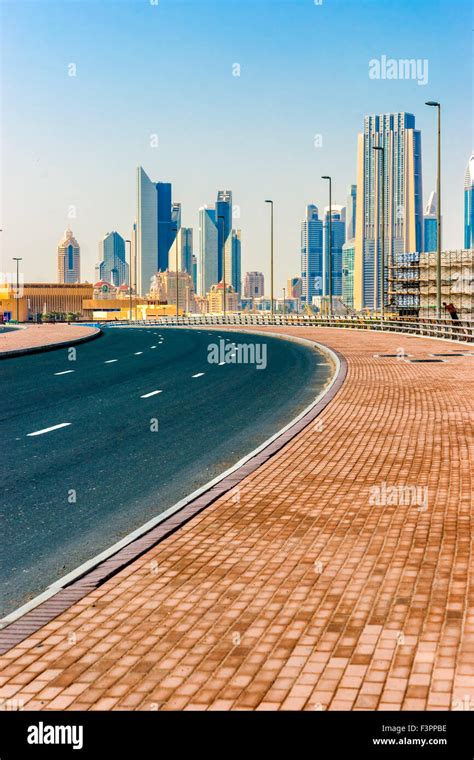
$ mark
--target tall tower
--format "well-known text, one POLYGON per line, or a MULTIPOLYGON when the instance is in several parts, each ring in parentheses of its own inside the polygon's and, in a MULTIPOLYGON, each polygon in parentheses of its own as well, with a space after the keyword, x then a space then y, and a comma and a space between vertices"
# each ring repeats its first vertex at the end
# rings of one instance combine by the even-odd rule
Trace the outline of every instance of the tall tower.
POLYGON ((169 251, 173 241, 172 224, 172 202, 171 198, 172 190, 171 184, 162 182, 154 183, 148 176, 141 166, 137 168, 137 176, 136 266, 137 272, 137 293, 142 296, 149 291, 151 279, 157 271, 164 271, 168 268, 169 258, 169 251))
POLYGON ((236 292, 240 297, 241 289, 241 230, 232 230, 232 261, 231 282, 232 286, 236 292))
POLYGON ((114 231, 106 234, 104 238, 100 241, 99 247, 101 259, 98 266, 98 279, 108 282, 117 287, 123 284, 129 284, 129 266, 126 261, 125 252, 125 241, 119 233, 114 231))
MULTIPOLYGON (((332 296, 338 296, 342 295, 342 256, 343 246, 346 240, 346 207, 339 205, 331 204, 331 238, 332 284, 332 296)), ((324 295, 329 295, 329 268, 328 264, 329 254, 329 207, 325 207, 324 212, 324 289, 324 295)))
POLYGON ((437 250, 437 195, 436 191, 432 191, 425 209, 424 214, 423 243, 423 250, 426 252, 433 252, 437 250))
POLYGON ((421 132, 415 129, 415 118, 413 114, 403 112, 399 113, 365 116, 364 131, 358 138, 357 206, 356 215, 356 238, 354 284, 354 305, 356 309, 380 307, 381 296, 382 256, 381 244, 382 238, 382 188, 384 193, 385 285, 385 293, 387 293, 389 269, 398 254, 422 251, 423 223, 421 157, 421 132), (383 160, 381 151, 373 150, 374 146, 384 147, 383 160), (384 164, 384 181, 382 181, 382 168, 384 164))
POLYGON ((464 249, 470 249, 474 248, 474 153, 472 153, 469 159, 465 175, 464 190, 464 249))
POLYGON ((216 222, 218 229, 218 282, 223 278, 223 259, 226 255, 226 283, 230 282, 231 278, 231 255, 232 205, 232 192, 229 190, 218 190, 217 200, 215 206, 216 218, 216 222))
POLYGON ((57 254, 57 275, 58 283, 68 284, 74 284, 80 282, 80 247, 73 235, 72 231, 69 227, 65 232, 64 237, 58 245, 57 254))
POLYGON ((313 296, 319 296, 323 295, 323 223, 318 216, 318 209, 316 205, 311 204, 306 207, 305 219, 301 223, 301 268, 302 290, 302 299, 307 305, 311 304, 313 296))
POLYGON ((351 184, 348 189, 346 220, 346 241, 355 238, 356 232, 356 219, 357 197, 357 184, 351 184))
POLYGON ((216 210, 205 207, 199 208, 199 254, 197 264, 197 291, 199 296, 204 296, 209 292, 210 288, 218 282, 218 232, 216 220, 216 210))

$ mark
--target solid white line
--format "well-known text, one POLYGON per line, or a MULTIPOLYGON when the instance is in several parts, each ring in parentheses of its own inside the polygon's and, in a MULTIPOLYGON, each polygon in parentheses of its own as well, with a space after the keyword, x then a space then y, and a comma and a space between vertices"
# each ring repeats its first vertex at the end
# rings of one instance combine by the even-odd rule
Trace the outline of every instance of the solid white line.
POLYGON ((54 373, 55 376, 63 375, 67 374, 72 373, 75 371, 73 370, 66 370, 68 371, 63 371, 54 373))
POLYGON ((222 366, 225 365, 225 361, 223 361, 219 363, 218 366, 222 366))
POLYGON ((159 394, 163 391, 161 390, 155 390, 153 391, 148 393, 141 396, 141 398, 148 398, 157 394, 159 394))
POLYGON ((103 363, 109 364, 107 363, 113 363, 119 361, 116 359, 110 359, 112 360, 108 360, 103 363))
POLYGON ((58 429, 71 425, 73 423, 60 423, 60 424, 37 431, 27 434, 27 436, 35 436, 47 433, 52 431, 58 429))
POLYGON ((197 378, 204 375, 205 373, 203 372, 198 373, 191 376, 194 378, 197 378))
POLYGON ((136 351, 134 355, 140 355, 144 353, 141 351, 137 352, 136 351))

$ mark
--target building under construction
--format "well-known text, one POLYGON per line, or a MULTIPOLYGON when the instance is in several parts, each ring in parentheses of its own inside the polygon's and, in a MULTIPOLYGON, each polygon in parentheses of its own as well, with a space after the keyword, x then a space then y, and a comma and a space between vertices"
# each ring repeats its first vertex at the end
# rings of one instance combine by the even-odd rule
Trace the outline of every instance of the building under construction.
MULTIPOLYGON (((436 252, 424 253, 413 253, 398 254, 388 274, 388 302, 400 315, 426 317, 436 317, 436 285, 437 279, 436 252)), ((460 317, 466 319, 474 319, 474 249, 467 250, 443 251, 441 255, 441 301, 454 304, 460 317)))

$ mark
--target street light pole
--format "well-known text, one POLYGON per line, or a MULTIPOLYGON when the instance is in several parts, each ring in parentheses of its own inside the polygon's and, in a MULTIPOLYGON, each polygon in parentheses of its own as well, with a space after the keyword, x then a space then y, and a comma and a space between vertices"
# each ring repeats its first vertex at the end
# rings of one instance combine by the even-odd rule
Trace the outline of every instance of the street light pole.
POLYGON ((131 275, 132 271, 131 248, 131 240, 127 239, 125 242, 129 244, 129 318, 131 322, 132 316, 132 284, 131 275))
POLYGON ((381 153, 382 161, 382 178, 381 187, 382 191, 381 194, 382 198, 381 203, 381 274, 380 281, 381 303, 381 319, 383 322, 384 316, 385 288, 385 148, 381 146, 372 146, 374 150, 381 153))
POLYGON ((16 298, 17 302, 16 307, 16 320, 18 324, 19 322, 19 262, 22 261, 22 257, 12 257, 14 258, 12 259, 16 261, 16 298))
POLYGON ((274 315, 274 207, 273 200, 268 199, 264 202, 271 204, 271 248, 270 271, 270 287, 271 291, 270 295, 271 307, 271 318, 273 321, 274 315))
POLYGON ((178 256, 178 227, 171 228, 175 234, 175 255, 176 277, 176 316, 177 322, 179 315, 179 279, 178 256))
POLYGON ((329 317, 332 318, 333 314, 332 279, 332 177, 325 175, 321 178, 329 181, 329 209, 328 232, 328 273, 329 307, 329 317))
POLYGON ((434 101, 428 101, 424 104, 438 109, 438 125, 437 164, 437 246, 436 269, 436 307, 437 319, 441 318, 441 232, 441 103, 434 101))
POLYGON ((218 220, 222 220, 222 270, 223 292, 223 315, 225 321, 226 315, 226 283, 225 252, 225 219, 224 215, 218 215, 218 220))

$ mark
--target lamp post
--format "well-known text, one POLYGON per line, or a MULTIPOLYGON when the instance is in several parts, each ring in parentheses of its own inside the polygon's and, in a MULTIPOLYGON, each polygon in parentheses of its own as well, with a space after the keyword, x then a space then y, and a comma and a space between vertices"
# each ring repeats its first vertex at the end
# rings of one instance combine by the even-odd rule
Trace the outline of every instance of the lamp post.
POLYGON ((129 318, 131 322, 132 316, 132 282, 131 275, 132 271, 131 248, 131 240, 126 239, 125 243, 129 244, 129 318))
POLYGON ((441 317, 441 231, 441 103, 434 101, 427 101, 425 105, 438 108, 438 125, 437 162, 437 245, 436 268, 436 315, 439 320, 441 317))
POLYGON ((23 260, 22 259, 21 257, 13 257, 12 261, 13 260, 16 261, 16 298, 17 302, 16 307, 16 321, 19 322, 19 262, 23 260))
POLYGON ((385 292, 385 212, 385 148, 382 146, 372 146, 374 151, 380 152, 382 160, 382 178, 381 187, 382 191, 381 193, 382 197, 381 206, 381 273, 380 282, 381 304, 381 322, 384 318, 385 292))
POLYGON ((271 317, 273 320, 274 314, 274 299, 273 295, 274 291, 273 289, 274 271, 274 207, 273 200, 267 199, 266 198, 265 202, 271 204, 271 241, 270 252, 271 256, 270 261, 270 285, 271 317))
POLYGON ((225 219, 224 215, 218 215, 218 220, 222 220, 222 270, 223 292, 223 315, 225 321, 226 315, 226 283, 225 252, 225 219))
POLYGON ((175 255, 176 277, 176 316, 177 322, 179 315, 179 278, 178 255, 178 227, 171 228, 175 234, 175 255))
POLYGON ((329 301, 329 317, 332 318, 333 314, 332 282, 332 177, 325 175, 321 178, 329 181, 329 209, 328 232, 328 279, 329 301))

